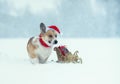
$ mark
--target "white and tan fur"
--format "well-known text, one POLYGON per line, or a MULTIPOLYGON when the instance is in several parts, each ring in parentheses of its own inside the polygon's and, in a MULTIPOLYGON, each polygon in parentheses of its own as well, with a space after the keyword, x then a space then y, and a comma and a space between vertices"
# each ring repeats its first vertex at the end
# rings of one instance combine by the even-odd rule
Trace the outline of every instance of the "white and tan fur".
POLYGON ((27 47, 28 54, 30 58, 32 63, 34 64, 39 63, 45 63, 49 57, 52 51, 52 46, 55 44, 57 44, 57 39, 56 41, 57 36, 57 32, 54 30, 50 30, 46 31, 46 26, 42 23, 41 22, 40 27, 41 33, 40 33, 42 40, 49 46, 51 47, 46 47, 44 46, 39 42, 40 36, 32 37, 30 38, 28 42, 27 47))

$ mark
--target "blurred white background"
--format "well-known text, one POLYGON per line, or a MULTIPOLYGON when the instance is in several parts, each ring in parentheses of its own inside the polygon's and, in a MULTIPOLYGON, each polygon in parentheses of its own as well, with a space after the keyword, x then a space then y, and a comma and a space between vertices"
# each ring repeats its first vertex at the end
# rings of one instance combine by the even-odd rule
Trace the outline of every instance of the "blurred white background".
POLYGON ((120 1, 118 0, 0 0, 0 37, 3 38, 24 38, 39 34, 39 26, 40 22, 43 22, 47 25, 45 26, 53 25, 53 24, 59 27, 61 30, 63 34, 63 37, 68 37, 66 38, 72 37, 76 37, 74 38, 81 37, 89 37, 96 38, 103 37, 101 38, 115 37, 120 37, 120 12, 120 1))

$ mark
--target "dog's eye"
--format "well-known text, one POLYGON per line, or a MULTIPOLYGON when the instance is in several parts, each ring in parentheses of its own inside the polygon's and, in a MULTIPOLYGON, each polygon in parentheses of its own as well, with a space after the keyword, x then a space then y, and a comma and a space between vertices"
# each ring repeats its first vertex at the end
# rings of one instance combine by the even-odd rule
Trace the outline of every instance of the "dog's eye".
POLYGON ((57 35, 54 36, 57 37, 57 35))
POLYGON ((51 38, 54 36, 50 35, 48 36, 51 38))

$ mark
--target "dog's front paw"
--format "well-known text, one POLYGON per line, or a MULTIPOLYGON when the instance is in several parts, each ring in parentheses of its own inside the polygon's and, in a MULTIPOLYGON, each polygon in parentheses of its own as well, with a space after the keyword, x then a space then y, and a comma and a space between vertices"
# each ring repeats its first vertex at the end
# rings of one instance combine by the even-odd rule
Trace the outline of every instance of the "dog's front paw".
POLYGON ((39 59, 37 58, 32 58, 30 59, 32 64, 39 64, 39 59))

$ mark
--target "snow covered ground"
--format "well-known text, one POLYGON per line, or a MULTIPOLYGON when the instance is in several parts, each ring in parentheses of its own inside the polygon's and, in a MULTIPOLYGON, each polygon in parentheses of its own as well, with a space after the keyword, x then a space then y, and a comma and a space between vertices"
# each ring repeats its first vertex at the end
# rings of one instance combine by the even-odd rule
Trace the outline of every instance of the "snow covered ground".
POLYGON ((29 62, 29 58, 27 55, 26 48, 27 40, 29 39, 0 39, 0 84, 120 84, 120 39, 59 39, 60 45, 67 45, 68 49, 73 52, 76 50, 80 51, 79 52, 79 56, 82 57, 83 61, 83 64, 71 64, 73 63, 67 64, 60 64, 50 61, 52 60, 56 61, 56 52, 55 54, 54 50, 46 64, 40 64, 34 65, 29 62))

